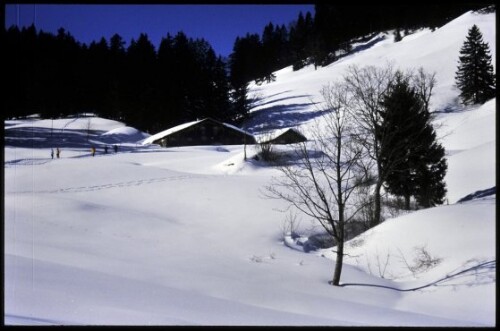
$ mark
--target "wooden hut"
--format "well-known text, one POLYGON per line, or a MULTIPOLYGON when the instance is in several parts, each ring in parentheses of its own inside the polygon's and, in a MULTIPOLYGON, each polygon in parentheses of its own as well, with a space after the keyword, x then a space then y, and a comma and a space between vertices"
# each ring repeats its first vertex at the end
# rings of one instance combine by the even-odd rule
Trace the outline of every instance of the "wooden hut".
POLYGON ((185 123, 158 133, 144 140, 142 144, 158 144, 163 147, 193 146, 204 145, 232 145, 255 144, 256 141, 253 135, 242 130, 232 125, 214 120, 215 119, 207 118, 206 119, 185 123))
POLYGON ((283 129, 275 131, 270 137, 265 137, 260 143, 281 144, 290 144, 303 142, 308 141, 306 137, 296 129, 292 128, 286 128, 288 129, 283 129))

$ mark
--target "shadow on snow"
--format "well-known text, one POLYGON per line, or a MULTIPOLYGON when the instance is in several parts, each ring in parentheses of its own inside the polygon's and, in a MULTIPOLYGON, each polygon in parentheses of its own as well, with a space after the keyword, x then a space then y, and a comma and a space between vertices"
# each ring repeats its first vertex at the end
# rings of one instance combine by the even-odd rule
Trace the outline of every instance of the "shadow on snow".
POLYGON ((266 131, 294 127, 298 126, 301 124, 326 114, 326 110, 309 110, 315 103, 311 101, 310 103, 290 104, 285 105, 281 104, 276 105, 266 108, 260 109, 251 113, 251 118, 245 124, 245 130, 246 130, 254 134, 262 133, 266 131))

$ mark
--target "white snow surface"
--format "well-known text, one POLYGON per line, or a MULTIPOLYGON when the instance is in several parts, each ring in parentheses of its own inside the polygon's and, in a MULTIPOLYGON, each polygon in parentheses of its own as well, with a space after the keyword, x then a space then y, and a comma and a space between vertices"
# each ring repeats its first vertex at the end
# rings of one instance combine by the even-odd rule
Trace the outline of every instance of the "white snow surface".
MULTIPOLYGON (((330 248, 309 253, 289 248, 283 235, 284 202, 265 198, 263 193, 278 170, 252 159, 256 148, 247 145, 248 162, 243 160, 244 146, 209 146, 166 148, 141 145, 145 135, 119 122, 95 117, 90 118, 47 120, 11 120, 5 122, 4 174, 5 244, 4 323, 11 325, 195 325, 448 326, 496 326, 496 280, 495 195, 460 203, 459 199, 469 194, 495 186, 495 123, 496 99, 475 107, 462 107, 457 102, 458 91, 452 86, 458 52, 471 25, 478 24, 495 57, 495 14, 482 15, 467 13, 434 32, 425 30, 405 38, 396 44, 389 38, 317 71, 310 67, 293 73, 290 67, 277 72, 277 82, 252 87, 252 93, 260 93, 262 105, 254 109, 264 121, 252 121, 254 133, 273 125, 278 129, 299 124, 302 132, 317 114, 310 97, 319 102, 318 91, 322 85, 343 72, 348 64, 376 64, 393 58, 402 66, 420 66, 437 72, 438 84, 432 101, 438 133, 447 152, 449 168, 446 178, 449 204, 392 218, 346 243, 347 251, 341 281, 346 287, 335 287, 328 284, 333 274, 335 255, 330 248), (426 251, 435 263, 425 268, 416 268, 418 252, 426 251), (118 153, 103 151, 103 147, 111 143, 120 145, 118 153), (50 148, 61 147, 61 158, 50 159, 50 148), (90 155, 90 145, 98 146, 96 157, 90 155)), ((304 217, 299 230, 306 234, 312 226, 304 217)))

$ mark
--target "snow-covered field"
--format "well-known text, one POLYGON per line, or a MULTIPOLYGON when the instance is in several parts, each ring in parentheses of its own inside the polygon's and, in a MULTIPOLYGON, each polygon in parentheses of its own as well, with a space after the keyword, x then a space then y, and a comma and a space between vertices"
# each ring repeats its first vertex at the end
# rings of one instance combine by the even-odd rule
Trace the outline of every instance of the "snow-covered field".
MULTIPOLYGON (((345 287, 330 287, 335 255, 329 249, 308 253, 291 248, 283 242, 284 202, 264 198, 263 189, 278 171, 253 160, 243 163, 243 146, 209 146, 170 148, 139 144, 148 136, 122 123, 95 117, 49 120, 14 120, 5 122, 5 285, 5 324, 126 325, 212 325, 495 326, 495 293, 496 281, 495 194, 457 204, 466 195, 495 186, 495 125, 496 99, 481 106, 463 108, 457 102, 458 91, 452 85, 459 50, 472 23, 478 25, 495 56, 495 14, 480 15, 468 13, 434 32, 423 30, 394 44, 390 36, 370 48, 348 56, 325 68, 307 68, 293 73, 290 67, 279 71, 275 82, 250 88, 261 104, 253 110, 257 116, 244 128, 259 132, 264 121, 277 128, 298 125, 306 134, 311 120, 320 115, 310 102, 319 102, 319 89, 351 65, 379 64, 390 59, 403 68, 422 66, 429 71, 436 71, 438 83, 432 101, 441 140, 447 151, 449 169, 446 177, 449 204, 393 218, 349 241, 341 281, 345 287), (417 268, 418 256, 427 252, 434 262, 430 266, 417 268), (61 147, 61 158, 50 159, 50 148, 61 147), (98 146, 96 157, 91 156, 90 145, 98 146), (117 154, 111 146, 119 145, 117 154), (379 286, 350 285, 354 283, 379 286)), ((311 228, 309 220, 303 218, 301 231, 311 228)), ((256 149, 250 146, 247 150, 250 160, 256 149)))

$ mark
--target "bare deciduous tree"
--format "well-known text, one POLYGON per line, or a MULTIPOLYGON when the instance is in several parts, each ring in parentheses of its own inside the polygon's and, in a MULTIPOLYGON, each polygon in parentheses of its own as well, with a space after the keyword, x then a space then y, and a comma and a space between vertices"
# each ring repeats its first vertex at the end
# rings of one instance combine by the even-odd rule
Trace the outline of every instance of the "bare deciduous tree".
POLYGON ((393 66, 389 64, 381 68, 371 66, 360 68, 356 66, 351 66, 344 77, 344 81, 353 99, 352 107, 349 110, 357 121, 357 137, 364 146, 368 153, 375 163, 377 174, 374 191, 373 210, 370 228, 380 223, 381 219, 381 189, 384 181, 383 170, 381 164, 381 146, 380 141, 376 138, 381 136, 382 110, 382 101, 394 76, 393 66))
MULTIPOLYGON (((383 67, 350 67, 341 82, 323 87, 321 93, 324 99, 325 115, 318 120, 310 142, 297 144, 295 150, 297 163, 278 167, 283 176, 273 179, 272 184, 267 187, 267 196, 284 200, 304 214, 317 221, 337 243, 336 261, 332 284, 339 285, 344 253, 344 242, 346 238, 346 224, 354 220, 355 215, 362 209, 373 211, 369 228, 378 225, 381 220, 381 189, 389 174, 404 161, 402 151, 409 151, 408 146, 419 143, 417 133, 400 140, 396 139, 400 133, 384 129, 384 101, 397 75, 404 75, 389 64, 383 67), (373 201, 362 196, 368 185, 374 185, 373 201), (390 143, 391 149, 383 148, 390 143), (371 174, 374 167, 377 174, 371 174), (364 208, 370 203, 370 208, 364 208)), ((427 109, 435 82, 434 75, 428 75, 421 68, 417 74, 410 72, 405 76, 412 81, 427 109)))
POLYGON ((416 89, 422 100, 426 111, 430 111, 430 99, 434 88, 436 84, 435 73, 430 74, 425 72, 421 66, 415 74, 411 73, 412 80, 412 84, 416 89))
POLYGON ((86 122, 85 121, 83 127, 85 131, 86 129, 86 138, 88 142, 90 135, 91 130, 92 132, 93 127, 92 123, 91 118, 88 118, 86 122))
POLYGON ((359 186, 363 185, 366 178, 366 172, 361 164, 363 159, 363 148, 353 136, 354 123, 351 112, 347 111, 353 101, 345 85, 332 84, 324 87, 321 92, 324 99, 327 112, 321 122, 317 120, 313 140, 308 143, 301 143, 296 145, 295 151, 298 161, 294 164, 289 164, 279 167, 282 177, 273 178, 272 184, 267 187, 267 196, 284 200, 304 214, 316 220, 337 243, 336 260, 333 278, 331 284, 339 286, 344 254, 345 228, 346 223, 352 220, 355 215, 361 208, 352 198, 354 193, 359 186))
POLYGON ((267 131, 260 136, 260 141, 255 145, 256 147, 257 152, 264 161, 269 162, 276 162, 279 156, 274 150, 274 145, 272 141, 273 137, 273 135, 272 131, 267 131))

